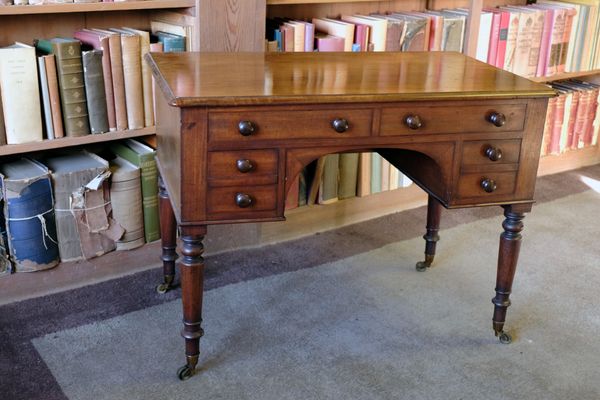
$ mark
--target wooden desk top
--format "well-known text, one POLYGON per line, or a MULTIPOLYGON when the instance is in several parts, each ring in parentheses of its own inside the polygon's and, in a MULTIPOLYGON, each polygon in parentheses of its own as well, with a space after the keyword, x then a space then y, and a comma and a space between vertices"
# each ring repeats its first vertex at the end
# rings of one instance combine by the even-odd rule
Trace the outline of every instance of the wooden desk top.
POLYGON ((317 95, 319 103, 462 99, 493 99, 527 97, 546 97, 554 95, 554 91, 542 84, 536 83, 454 52, 376 53, 187 53, 153 53, 147 57, 158 83, 170 105, 182 107, 195 106, 221 106, 267 104, 307 104, 315 101, 317 95))

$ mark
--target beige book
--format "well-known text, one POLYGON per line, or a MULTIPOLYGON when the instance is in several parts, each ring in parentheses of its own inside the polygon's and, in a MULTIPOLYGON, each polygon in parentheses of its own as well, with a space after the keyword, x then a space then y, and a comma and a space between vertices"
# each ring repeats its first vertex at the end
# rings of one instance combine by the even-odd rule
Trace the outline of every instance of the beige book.
POLYGON ((285 22, 285 25, 290 27, 293 29, 294 37, 294 47, 293 52, 303 52, 305 43, 305 25, 301 23, 293 21, 285 22))
POLYGON ((110 66, 112 75, 113 91, 115 111, 116 126, 117 130, 128 130, 128 120, 125 93, 125 89, 123 63, 120 34, 119 33, 101 29, 94 29, 95 31, 100 32, 108 36, 109 40, 110 66))
POLYGON ((150 33, 147 31, 130 28, 122 28, 125 30, 138 35, 140 38, 140 59, 142 75, 143 100, 144 108, 144 126, 154 126, 155 123, 154 118, 153 97, 152 80, 152 72, 149 65, 145 60, 145 55, 151 51, 150 44, 150 33))
POLYGON ((131 129, 139 129, 144 127, 144 107, 142 78, 141 61, 141 41, 138 35, 129 33, 126 31, 119 30, 121 37, 121 42, 123 66, 128 128, 131 129))
POLYGON ((43 140, 43 135, 40 96, 38 84, 37 62, 34 47, 20 43, 16 43, 11 46, 0 48, 0 97, 2 97, 2 109, 4 116, 4 122, 7 144, 16 144, 43 140))
POLYGON ((315 30, 326 33, 330 35, 340 37, 344 39, 344 51, 352 51, 352 47, 354 40, 354 30, 355 28, 354 23, 327 18, 313 18, 311 22, 315 25, 315 30))
POLYGON ((513 72, 515 64, 515 60, 517 45, 517 38, 519 27, 519 19, 520 13, 515 10, 507 9, 500 7, 501 10, 507 11, 510 13, 508 30, 507 35, 505 56, 504 65, 504 70, 508 71, 513 72))
POLYGON ((373 51, 385 51, 387 31, 387 22, 385 19, 368 16, 358 15, 354 15, 350 16, 341 16, 342 21, 358 24, 368 25, 370 27, 371 35, 370 33, 369 43, 373 45, 373 51))
POLYGON ((60 99, 58 77, 56 67, 55 56, 51 54, 44 56, 48 88, 53 127, 54 131, 54 137, 59 138, 64 137, 64 130, 62 116, 62 109, 60 99))

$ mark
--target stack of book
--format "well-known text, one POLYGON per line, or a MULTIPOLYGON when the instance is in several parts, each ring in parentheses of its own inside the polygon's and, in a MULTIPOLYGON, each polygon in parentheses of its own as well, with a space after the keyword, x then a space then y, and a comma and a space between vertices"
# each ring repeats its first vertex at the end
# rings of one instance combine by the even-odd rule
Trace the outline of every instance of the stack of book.
POLYGON ((600 130, 600 85, 578 80, 552 82, 552 87, 558 92, 558 96, 550 99, 548 107, 541 152, 542 155, 559 154, 569 150, 577 149, 598 144, 598 138, 600 130))

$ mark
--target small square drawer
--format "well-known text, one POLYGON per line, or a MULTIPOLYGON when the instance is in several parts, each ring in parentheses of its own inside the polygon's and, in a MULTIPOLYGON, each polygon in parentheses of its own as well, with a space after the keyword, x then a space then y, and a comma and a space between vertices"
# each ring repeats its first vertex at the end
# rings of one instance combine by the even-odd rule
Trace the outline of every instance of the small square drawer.
POLYGON ((277 185, 253 186, 222 187, 209 189, 207 200, 207 212, 211 219, 223 219, 223 213, 231 214, 230 218, 233 219, 239 216, 245 216, 263 212, 272 212, 273 216, 275 215, 277 206, 277 185))
POLYGON ((372 110, 364 109, 320 109, 316 110, 281 110, 259 111, 213 112, 209 114, 209 142, 233 141, 240 142, 262 139, 321 138, 337 138, 369 136, 371 132, 372 118, 372 110))
POLYGON ((462 166, 479 165, 514 164, 519 162, 521 143, 520 139, 513 140, 497 140, 475 141, 467 141, 463 142, 462 161, 462 166))
POLYGON ((209 187, 240 185, 249 184, 260 185, 273 184, 277 183, 278 173, 278 151, 274 149, 266 149, 263 150, 221 151, 208 153, 208 183, 209 187))
POLYGON ((435 106, 405 106, 382 109, 381 126, 381 136, 392 136, 409 134, 430 133, 457 133, 519 131, 523 129, 526 111, 526 104, 501 104, 495 105, 435 106))
POLYGON ((463 174, 459 179, 456 196, 459 199, 464 199, 477 198, 479 202, 483 198, 489 198, 492 202, 498 197, 513 194, 515 190, 516 177, 517 171, 511 171, 509 172, 487 172, 463 174))

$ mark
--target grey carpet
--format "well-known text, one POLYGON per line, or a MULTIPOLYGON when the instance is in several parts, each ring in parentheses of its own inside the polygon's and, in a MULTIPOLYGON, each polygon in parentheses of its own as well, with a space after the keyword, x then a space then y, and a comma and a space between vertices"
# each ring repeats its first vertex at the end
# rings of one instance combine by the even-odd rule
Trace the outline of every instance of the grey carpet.
POLYGON ((443 230, 435 268, 425 273, 416 273, 413 262, 422 256, 422 238, 407 239, 310 268, 300 269, 217 287, 206 293, 204 320, 206 334, 202 341, 202 373, 185 383, 177 381, 174 371, 182 362, 182 340, 177 337, 180 326, 180 303, 173 301, 51 333, 32 341, 68 399, 443 399, 600 399, 600 316, 595 302, 600 273, 600 251, 597 241, 600 206, 600 193, 589 191, 539 205, 525 221, 525 238, 507 325, 517 340, 507 347, 493 339, 491 320, 497 242, 501 218, 484 219, 443 230))

